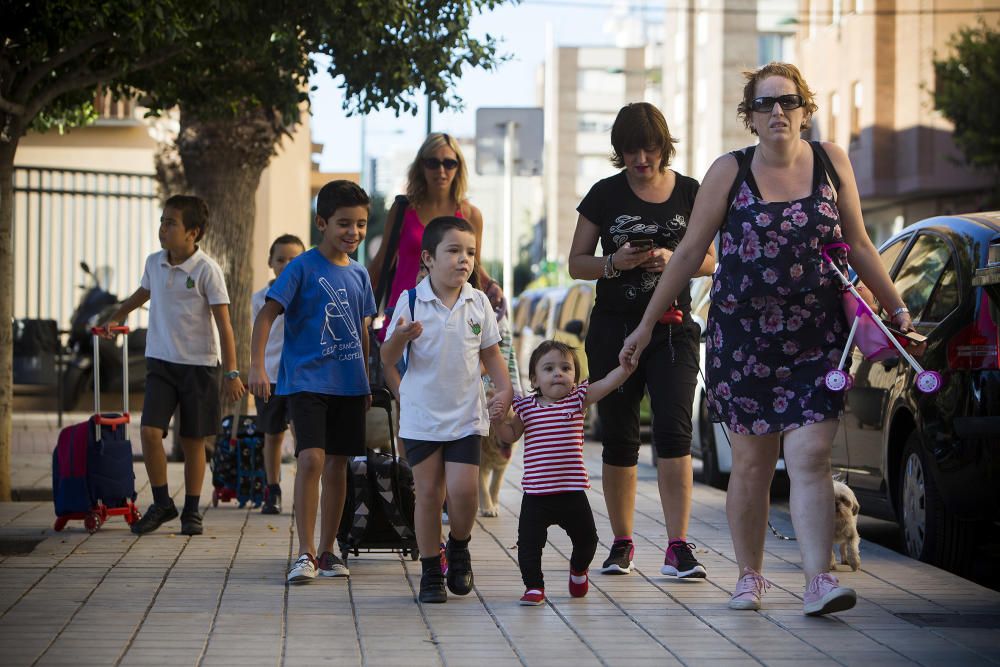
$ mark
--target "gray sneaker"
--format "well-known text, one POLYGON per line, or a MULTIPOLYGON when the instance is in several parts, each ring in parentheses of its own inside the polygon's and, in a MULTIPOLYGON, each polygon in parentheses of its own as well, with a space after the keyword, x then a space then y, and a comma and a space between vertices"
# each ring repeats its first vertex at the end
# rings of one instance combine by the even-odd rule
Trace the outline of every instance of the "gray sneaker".
POLYGON ((319 574, 325 577, 349 577, 350 573, 348 568, 343 560, 335 555, 328 551, 321 554, 318 562, 319 574))

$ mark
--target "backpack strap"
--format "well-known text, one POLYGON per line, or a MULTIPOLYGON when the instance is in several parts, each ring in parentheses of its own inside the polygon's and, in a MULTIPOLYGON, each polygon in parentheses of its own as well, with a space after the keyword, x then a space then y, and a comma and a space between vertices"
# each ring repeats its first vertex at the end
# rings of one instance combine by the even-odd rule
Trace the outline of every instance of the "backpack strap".
POLYGON ((834 199, 836 199, 841 183, 838 173, 836 171, 828 154, 819 141, 811 140, 810 144, 816 157, 820 160, 826 173, 827 179, 834 191, 834 199))
POLYGON ((387 242, 386 249, 377 287, 374 296, 377 309, 381 311, 386 304, 383 304, 383 300, 388 294, 398 261, 398 252, 403 221, 409 202, 405 195, 397 195, 394 201, 396 212, 393 228, 387 242))
MULTIPOLYGON (((415 321, 416 290, 415 287, 407 290, 408 300, 410 312, 410 322, 415 321)), ((407 362, 408 362, 411 350, 412 341, 408 341, 406 350, 407 362)))
POLYGON ((741 150, 731 151, 730 153, 736 160, 738 164, 738 170, 737 175, 729 191, 727 201, 727 209, 732 206, 742 184, 746 180, 751 168, 753 155, 755 150, 755 146, 750 146, 741 150))

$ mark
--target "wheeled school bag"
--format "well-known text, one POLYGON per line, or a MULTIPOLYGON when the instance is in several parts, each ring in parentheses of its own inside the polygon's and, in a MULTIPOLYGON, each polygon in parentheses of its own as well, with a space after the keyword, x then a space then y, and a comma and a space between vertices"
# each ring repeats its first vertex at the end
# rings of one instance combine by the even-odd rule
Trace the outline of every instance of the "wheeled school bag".
POLYGON ((111 331, 124 334, 123 349, 123 413, 102 413, 100 409, 100 374, 97 336, 100 329, 93 329, 95 354, 93 371, 95 408, 92 416, 85 422, 65 427, 59 434, 52 465, 53 497, 57 519, 54 524, 54 531, 61 531, 70 520, 82 520, 86 529, 93 533, 111 516, 122 516, 129 526, 141 517, 134 503, 136 496, 131 444, 128 439, 127 428, 130 418, 128 410, 127 327, 113 327, 111 331))
POLYGON ((263 442, 264 434, 257 429, 256 417, 251 415, 240 415, 237 408, 234 415, 226 415, 222 421, 222 429, 217 438, 211 462, 213 488, 212 501, 213 506, 217 506, 220 501, 225 502, 236 500, 242 509, 249 501, 255 509, 263 503, 266 486, 266 475, 264 467, 263 442), (238 424, 234 434, 234 423, 238 424))
POLYGON ((414 529, 414 511, 415 501, 412 471, 407 462, 398 459, 392 422, 392 398, 387 389, 373 392, 372 408, 383 408, 387 414, 390 454, 369 449, 366 455, 352 458, 349 464, 345 505, 337 537, 342 557, 346 561, 349 554, 357 556, 360 552, 384 551, 399 552, 415 561, 419 558, 414 529))

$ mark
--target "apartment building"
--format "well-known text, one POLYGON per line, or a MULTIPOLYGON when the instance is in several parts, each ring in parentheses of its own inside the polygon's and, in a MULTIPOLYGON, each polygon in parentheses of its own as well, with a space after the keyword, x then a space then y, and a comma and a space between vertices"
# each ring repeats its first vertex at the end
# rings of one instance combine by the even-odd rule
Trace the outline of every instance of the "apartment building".
POLYGON ((711 163, 722 153, 756 142, 735 114, 744 86, 743 72, 771 61, 793 61, 797 10, 797 0, 678 0, 669 4, 664 17, 664 33, 671 37, 665 41, 662 53, 662 109, 672 132, 679 140, 673 166, 677 171, 701 180, 711 163))
POLYGON ((544 110, 544 182, 546 205, 546 259, 565 264, 577 219, 576 207, 595 182, 617 172, 608 160, 611 153, 610 130, 619 109, 627 103, 643 100, 648 76, 645 47, 586 47, 552 46, 546 57, 542 98, 544 110))
POLYGON ((907 224, 932 215, 980 210, 985 203, 984 192, 993 185, 989 175, 964 165, 961 152, 952 141, 952 125, 933 108, 934 59, 947 56, 949 39, 960 27, 974 25, 981 17, 993 25, 1000 23, 1000 0, 802 0, 797 40, 800 67, 816 95, 819 109, 815 117, 813 136, 839 144, 849 152, 858 183, 866 224, 873 239, 879 242, 907 224))

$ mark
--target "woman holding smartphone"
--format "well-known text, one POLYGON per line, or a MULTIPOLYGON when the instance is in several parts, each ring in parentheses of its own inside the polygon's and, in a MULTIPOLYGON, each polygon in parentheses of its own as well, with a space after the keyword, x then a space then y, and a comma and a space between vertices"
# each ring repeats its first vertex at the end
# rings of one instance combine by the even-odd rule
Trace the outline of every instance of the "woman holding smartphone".
MULTIPOLYGON (((618 366, 618 347, 641 319, 660 275, 685 233, 699 183, 668 168, 675 142, 660 111, 649 103, 634 103, 621 108, 611 130, 612 164, 623 171, 594 185, 578 207, 579 216, 569 257, 569 273, 577 279, 597 279, 597 295, 586 340, 591 379, 596 381, 618 366), (594 257, 599 241, 602 253, 594 257)), ((698 373, 700 328, 690 317, 690 292, 685 287, 673 306, 662 314, 636 370, 622 387, 597 403, 603 436, 603 489, 613 534, 611 550, 600 571, 607 574, 630 574, 634 552, 632 536, 640 439, 640 402, 648 389, 653 416, 653 442, 657 455, 658 486, 668 537, 662 573, 680 578, 705 578, 706 570, 695 558, 687 533, 692 493, 691 435, 692 406, 698 373)), ((696 275, 711 275, 715 265, 714 249, 710 247, 696 275)))

